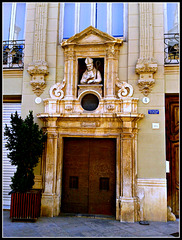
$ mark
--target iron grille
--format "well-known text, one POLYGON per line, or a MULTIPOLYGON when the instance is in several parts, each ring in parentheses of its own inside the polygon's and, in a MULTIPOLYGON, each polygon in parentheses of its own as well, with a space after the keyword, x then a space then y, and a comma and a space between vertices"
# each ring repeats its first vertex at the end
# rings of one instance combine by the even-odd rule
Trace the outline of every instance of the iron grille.
POLYGON ((164 45, 165 43, 164 50, 164 55, 165 53, 164 59, 164 63, 167 64, 179 64, 179 33, 166 33, 168 34, 164 34, 164 45))
POLYGON ((13 40, 11 41, 3 41, 3 69, 16 69, 23 68, 24 66, 24 51, 25 45, 24 40, 13 40))

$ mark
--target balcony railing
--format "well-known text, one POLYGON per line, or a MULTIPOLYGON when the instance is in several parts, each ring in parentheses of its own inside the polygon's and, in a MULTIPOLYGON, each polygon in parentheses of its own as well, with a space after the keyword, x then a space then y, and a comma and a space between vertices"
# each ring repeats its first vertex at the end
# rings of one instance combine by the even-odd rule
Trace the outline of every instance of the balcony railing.
POLYGON ((164 34, 164 45, 165 43, 164 50, 164 64, 179 64, 179 33, 166 33, 168 34, 164 34))
POLYGON ((22 69, 24 66, 24 55, 25 41, 23 40, 15 40, 11 41, 3 41, 3 69, 22 69))

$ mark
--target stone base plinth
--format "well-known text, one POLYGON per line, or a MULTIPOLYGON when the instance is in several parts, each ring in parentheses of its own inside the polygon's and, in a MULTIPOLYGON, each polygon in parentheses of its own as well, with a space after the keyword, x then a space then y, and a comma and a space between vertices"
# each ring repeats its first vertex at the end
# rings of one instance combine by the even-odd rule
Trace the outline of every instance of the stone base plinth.
POLYGON ((60 206, 59 202, 60 202, 59 196, 58 196, 54 194, 48 194, 44 193, 42 194, 41 205, 41 216, 51 217, 58 216, 60 211, 60 206))
POLYGON ((120 200, 120 205, 121 209, 120 216, 120 222, 133 222, 137 221, 137 198, 128 198, 122 197, 120 200))

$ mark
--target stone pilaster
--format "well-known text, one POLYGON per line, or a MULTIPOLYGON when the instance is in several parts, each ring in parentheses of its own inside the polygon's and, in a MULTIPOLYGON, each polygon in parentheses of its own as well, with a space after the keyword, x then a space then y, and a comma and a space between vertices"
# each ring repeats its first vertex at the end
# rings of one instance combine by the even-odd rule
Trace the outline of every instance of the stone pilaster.
POLYGON ((65 99, 71 100, 75 98, 74 94, 75 90, 75 86, 76 78, 75 73, 74 75, 76 69, 75 68, 75 61, 76 63, 75 52, 74 47, 70 46, 68 46, 65 50, 64 54, 65 58, 65 73, 64 78, 67 82, 65 89, 65 99))
POLYGON ((46 31, 47 27, 48 9, 48 3, 46 3, 40 2, 36 3, 36 11, 35 24, 34 43, 33 62, 29 64, 27 71, 32 76, 32 80, 30 82, 33 88, 34 93, 38 96, 39 96, 43 93, 45 86, 46 88, 45 76, 48 75, 48 65, 46 61, 45 62, 46 50, 46 31))
POLYGON ((122 122, 123 126, 121 136, 121 185, 120 208, 120 221, 123 222, 133 222, 137 221, 137 217, 138 211, 137 206, 138 208, 138 201, 136 189, 137 167, 137 163, 136 158, 137 152, 136 148, 137 142, 137 131, 138 133, 137 125, 137 121, 142 117, 140 116, 139 116, 135 118, 133 117, 121 117, 122 122))
POLYGON ((152 4, 154 3, 146 2, 143 2, 139 3, 140 24, 140 56, 137 62, 136 67, 136 73, 140 75, 139 76, 138 85, 141 92, 146 96, 151 92, 151 86, 152 88, 155 83, 155 79, 154 81, 153 75, 157 70, 157 62, 153 57, 153 11, 152 4))
POLYGON ((44 191, 42 195, 41 206, 41 215, 44 216, 48 216, 50 217, 57 216, 59 211, 57 202, 59 201, 59 196, 57 196, 56 191, 57 187, 56 183, 57 183, 56 177, 57 179, 57 156, 58 134, 56 130, 56 122, 57 118, 49 118, 51 119, 47 119, 47 134, 46 155, 46 160, 44 168, 45 170, 45 178, 44 191))

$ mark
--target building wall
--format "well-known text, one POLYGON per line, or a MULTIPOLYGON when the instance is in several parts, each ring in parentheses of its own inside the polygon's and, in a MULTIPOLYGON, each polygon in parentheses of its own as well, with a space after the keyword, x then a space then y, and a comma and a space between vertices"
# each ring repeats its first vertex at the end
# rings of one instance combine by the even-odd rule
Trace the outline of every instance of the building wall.
MULTIPOLYGON (((145 113, 145 118, 138 123, 139 132, 138 135, 137 172, 139 185, 139 191, 145 187, 146 193, 144 203, 146 209, 145 213, 148 220, 166 220, 166 215, 165 210, 158 211, 166 201, 166 185, 165 181, 166 177, 165 134, 165 93, 179 93, 179 66, 164 66, 164 14, 163 3, 153 3, 153 57, 157 60, 158 70, 154 75, 155 83, 149 96, 150 102, 146 104, 142 102, 144 96, 139 89, 137 83, 139 76, 135 71, 137 61, 140 54, 140 43, 139 6, 138 2, 128 3, 128 31, 127 39, 120 48, 119 61, 119 67, 118 71, 120 81, 125 81, 132 85, 134 89, 134 97, 139 98, 138 107, 138 113, 145 113), (159 114, 148 115, 148 109, 159 109, 159 114), (159 123, 159 129, 152 129, 152 123, 159 123), (153 207, 155 214, 151 213, 153 207)), ((60 3, 56 2, 48 2, 47 17, 47 26, 46 31, 42 33, 45 40, 45 60, 48 64, 49 75, 45 76, 46 83, 46 87, 41 95, 42 102, 39 104, 35 103, 36 96, 32 90, 30 83, 32 78, 27 71, 29 65, 34 59, 35 36, 36 12, 36 3, 27 3, 26 20, 25 48, 24 67, 23 73, 17 71, 15 75, 12 75, 12 71, 4 71, 3 76, 3 95, 18 95, 22 94, 22 105, 21 114, 23 118, 28 114, 29 110, 33 110, 36 122, 42 126, 44 124, 35 116, 39 113, 44 112, 44 107, 43 100, 49 97, 49 89, 54 83, 63 81, 64 75, 64 53, 59 41, 60 17, 60 3)), ((41 188, 41 176, 42 172, 41 163, 36 167, 35 172, 38 184, 41 188)))

